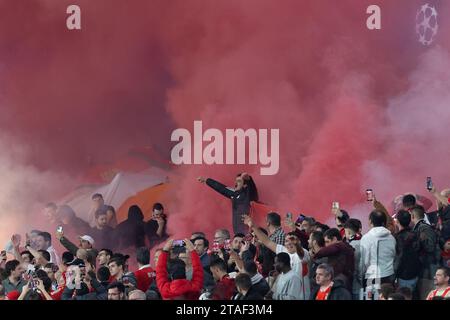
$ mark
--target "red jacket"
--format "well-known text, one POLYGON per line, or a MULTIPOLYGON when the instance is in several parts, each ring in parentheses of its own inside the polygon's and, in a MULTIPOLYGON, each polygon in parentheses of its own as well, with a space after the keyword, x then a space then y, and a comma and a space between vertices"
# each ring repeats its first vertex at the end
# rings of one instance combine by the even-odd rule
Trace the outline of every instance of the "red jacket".
POLYGON ((155 272, 150 266, 146 266, 134 272, 137 282, 137 288, 142 291, 146 292, 154 280, 155 278, 155 272))
POLYGON ((191 252, 191 256, 193 273, 192 280, 180 279, 169 281, 168 276, 167 267, 168 253, 164 251, 160 254, 156 268, 156 277, 157 285, 161 295, 164 300, 170 300, 174 299, 181 300, 198 300, 200 292, 203 287, 203 269, 198 254, 194 251, 191 252))
POLYGON ((213 291, 212 295, 212 299, 215 300, 229 300, 232 298, 235 288, 235 283, 234 279, 231 279, 227 273, 221 280, 217 282, 216 286, 213 291))

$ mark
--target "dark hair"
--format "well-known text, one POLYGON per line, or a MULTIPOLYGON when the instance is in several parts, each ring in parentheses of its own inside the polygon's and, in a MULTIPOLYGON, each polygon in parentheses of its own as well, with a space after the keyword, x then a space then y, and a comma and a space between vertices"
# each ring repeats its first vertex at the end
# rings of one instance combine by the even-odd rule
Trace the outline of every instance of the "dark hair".
POLYGON ((412 216, 413 214, 415 218, 421 220, 419 219, 424 219, 425 215, 425 210, 422 206, 418 205, 416 205, 412 207, 410 212, 411 212, 412 216))
POLYGON ((283 264, 285 266, 289 266, 290 268, 290 258, 289 254, 285 252, 281 252, 276 255, 277 260, 283 264))
POLYGON ((406 194, 408 195, 403 196, 402 201, 403 206, 408 208, 416 205, 416 200, 415 196, 411 194, 406 194))
POLYGON ((144 218, 142 211, 139 206, 135 205, 133 205, 129 207, 128 214, 128 219, 136 222, 138 221, 142 221, 144 218))
POLYGON ((44 241, 49 242, 51 245, 51 237, 50 233, 46 232, 40 232, 39 235, 40 236, 44 238, 44 241))
POLYGON ((120 293, 124 293, 125 291, 125 287, 123 283, 116 281, 115 281, 111 283, 107 286, 107 290, 113 289, 117 288, 118 289, 120 293))
POLYGON ((395 292, 394 286, 390 283, 383 283, 385 284, 381 284, 379 291, 383 296, 386 300, 388 299, 391 294, 395 292))
POLYGON ((191 238, 193 235, 198 235, 198 237, 203 237, 205 238, 206 236, 204 232, 196 231, 198 232, 194 232, 191 234, 191 238))
POLYGON ((336 228, 331 228, 324 233, 324 237, 325 237, 331 240, 334 238, 335 238, 339 241, 343 240, 339 230, 336 228))
POLYGON ((107 255, 109 255, 111 258, 113 255, 113 254, 112 250, 111 250, 107 248, 102 248, 99 252, 99 253, 103 251, 105 251, 107 255))
POLYGON ((39 254, 40 252, 41 254, 45 260, 50 261, 51 259, 50 253, 48 251, 44 250, 38 250, 39 254))
POLYGON ((436 269, 438 270, 442 270, 444 273, 444 277, 450 277, 450 268, 448 267, 443 266, 436 269))
POLYGON ((112 263, 114 263, 118 266, 122 266, 123 269, 125 265, 125 260, 123 258, 119 257, 116 256, 116 257, 111 258, 108 263, 108 265, 112 263))
POLYGON ((169 275, 172 280, 181 279, 186 279, 186 265, 184 261, 178 258, 174 259, 171 259, 168 264, 168 271, 169 275))
POLYGON ((336 216, 337 220, 342 224, 345 224, 350 218, 350 217, 347 211, 340 209, 340 211, 342 214, 342 216, 336 216))
POLYGON ((275 212, 271 212, 267 214, 267 219, 268 223, 272 225, 277 227, 281 226, 281 218, 279 214, 275 212))
POLYGON ((5 265, 5 272, 8 277, 9 277, 14 270, 20 265, 20 262, 17 260, 9 260, 11 261, 7 261, 5 265))
POLYGON ((328 225, 318 222, 317 221, 315 225, 316 229, 318 228, 322 229, 322 232, 324 232, 328 230, 329 229, 331 228, 328 225))
POLYGON ((399 287, 397 290, 397 292, 405 297, 405 299, 410 300, 412 299, 412 292, 410 288, 406 287, 399 287))
POLYGON ((57 210, 57 206, 54 202, 50 202, 46 204, 45 207, 46 208, 50 208, 56 210, 57 210))
POLYGON ((241 273, 237 275, 235 279, 235 286, 247 291, 251 288, 252 284, 252 283, 251 279, 249 275, 244 273, 241 273))
POLYGON ((104 266, 98 268, 97 273, 97 279, 101 282, 107 282, 109 279, 111 275, 108 267, 104 266))
POLYGON ((26 300, 30 301, 37 300, 43 300, 43 299, 40 294, 36 291, 32 291, 23 299, 26 300))
POLYGON ((345 229, 349 229, 354 232, 357 233, 358 233, 362 226, 361 221, 357 219, 351 218, 345 223, 344 227, 345 229))
POLYGON ((62 262, 65 266, 66 265, 74 260, 75 257, 74 256, 71 252, 67 251, 62 254, 62 262))
POLYGON ((242 233, 236 233, 233 238, 233 239, 238 237, 241 238, 245 238, 245 235, 242 233))
POLYGON ((21 252, 20 253, 21 256, 25 254, 27 254, 29 257, 31 261, 34 257, 30 251, 26 250, 25 250, 21 252))
POLYGON ((258 201, 259 199, 258 191, 255 183, 252 177, 250 175, 248 180, 244 182, 246 184, 249 191, 249 197, 250 201, 258 201))
POLYGON ((404 210, 399 210, 396 216, 396 218, 400 224, 401 226, 405 228, 409 226, 411 222, 411 215, 408 211, 404 210))
POLYGON ((224 272, 227 272, 227 266, 226 262, 223 259, 219 258, 215 258, 217 259, 213 259, 210 263, 210 268, 215 267, 220 268, 218 269, 224 272))
POLYGON ((103 198, 102 194, 98 193, 94 193, 96 194, 93 194, 91 199, 93 200, 99 198, 103 199, 103 198))
POLYGON ((388 299, 393 300, 406 300, 404 296, 402 294, 398 293, 393 293, 389 295, 388 299))
POLYGON ((320 247, 324 247, 325 246, 324 233, 320 231, 313 231, 310 236, 312 237, 312 240, 316 241, 318 246, 320 247))
POLYGON ((38 278, 38 279, 42 280, 45 290, 49 292, 51 290, 52 282, 48 275, 44 270, 40 269, 35 271, 35 273, 38 278))
POLYGON ((447 299, 442 296, 435 296, 430 299, 432 300, 445 300, 447 299))
POLYGON ((95 211, 95 219, 98 219, 100 216, 107 215, 107 210, 103 207, 104 208, 100 208, 95 211))
POLYGON ((164 208, 162 204, 160 203, 154 203, 152 210, 152 211, 156 210, 160 211, 164 211, 164 208))
POLYGON ((306 216, 308 217, 304 217, 303 220, 304 221, 308 222, 310 226, 314 226, 316 224, 316 220, 312 217, 306 216))
POLYGON ((252 276, 256 274, 257 274, 257 267, 256 263, 252 260, 246 260, 244 263, 244 271, 250 275, 252 276))
POLYGON ((136 258, 137 262, 143 265, 148 265, 150 262, 150 252, 148 248, 145 247, 141 247, 137 249, 136 254, 136 258))
POLYGON ((205 248, 209 248, 209 242, 206 238, 202 237, 197 237, 193 239, 192 243, 193 243, 194 245, 197 240, 202 240, 205 247, 205 248))
POLYGON ((125 265, 125 263, 126 263, 130 256, 129 255, 125 255, 121 253, 118 252, 114 253, 111 257, 111 258, 116 259, 121 259, 125 265))
POLYGON ((370 214, 369 216, 369 220, 375 228, 376 227, 384 227, 386 226, 387 220, 385 214, 381 211, 377 210, 373 210, 370 214))

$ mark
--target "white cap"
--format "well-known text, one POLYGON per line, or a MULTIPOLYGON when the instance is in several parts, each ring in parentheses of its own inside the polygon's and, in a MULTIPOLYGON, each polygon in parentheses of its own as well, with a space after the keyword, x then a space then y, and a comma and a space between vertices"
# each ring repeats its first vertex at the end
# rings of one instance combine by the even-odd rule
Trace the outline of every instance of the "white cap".
POLYGON ((91 236, 87 235, 82 235, 84 236, 80 236, 79 239, 82 240, 89 242, 92 245, 94 245, 94 240, 91 236))

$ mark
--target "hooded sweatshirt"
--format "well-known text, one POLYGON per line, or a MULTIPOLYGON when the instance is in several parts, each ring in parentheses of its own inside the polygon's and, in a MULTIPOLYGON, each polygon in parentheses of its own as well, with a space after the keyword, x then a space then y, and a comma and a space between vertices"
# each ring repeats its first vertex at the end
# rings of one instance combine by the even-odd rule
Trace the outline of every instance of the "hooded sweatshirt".
POLYGON ((396 254, 396 241, 389 230, 384 227, 373 227, 369 232, 362 237, 360 244, 362 262, 361 263, 362 268, 365 275, 365 279, 371 279, 388 277, 394 274, 394 261, 396 254))

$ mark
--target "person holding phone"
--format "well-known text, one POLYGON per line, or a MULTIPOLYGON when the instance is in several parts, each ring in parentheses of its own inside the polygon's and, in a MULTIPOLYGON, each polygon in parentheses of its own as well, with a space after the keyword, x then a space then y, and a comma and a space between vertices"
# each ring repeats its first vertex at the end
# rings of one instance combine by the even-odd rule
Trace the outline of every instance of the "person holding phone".
POLYGON ((173 247, 173 240, 169 239, 164 246, 163 250, 160 254, 156 268, 156 279, 158 288, 161 295, 164 300, 171 300, 175 299, 180 300, 196 300, 200 297, 200 292, 203 287, 203 268, 198 255, 193 244, 189 239, 184 239, 186 245, 186 249, 191 258, 192 268, 192 280, 187 280, 186 275, 186 265, 184 261, 180 259, 172 259, 169 265, 167 264, 170 253, 173 247))
POLYGON ((251 176, 247 173, 241 173, 236 176, 234 188, 230 188, 219 182, 210 178, 199 177, 197 180, 202 183, 204 183, 214 190, 232 201, 232 219, 233 231, 235 234, 240 233, 246 234, 248 230, 242 220, 242 216, 250 213, 251 201, 258 201, 258 192, 255 184, 251 176))

